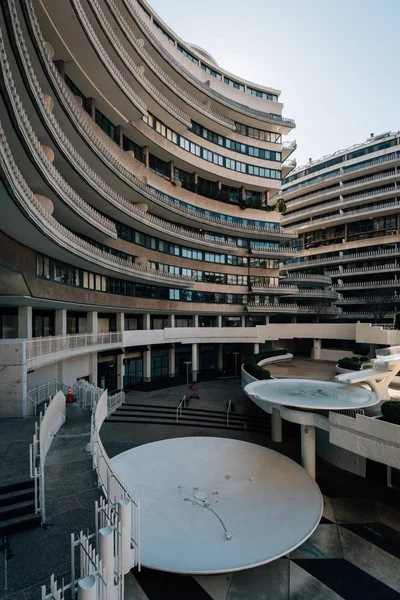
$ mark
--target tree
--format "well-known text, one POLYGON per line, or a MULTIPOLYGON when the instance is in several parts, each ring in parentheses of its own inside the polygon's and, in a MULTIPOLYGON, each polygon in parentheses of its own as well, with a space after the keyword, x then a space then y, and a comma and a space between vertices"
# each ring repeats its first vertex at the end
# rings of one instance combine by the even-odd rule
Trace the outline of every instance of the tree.
POLYGON ((384 319, 389 312, 394 312, 394 305, 397 299, 390 293, 383 294, 378 296, 374 295, 374 290, 369 290, 365 296, 365 306, 366 312, 370 312, 373 316, 374 320, 374 324, 376 324, 384 319))

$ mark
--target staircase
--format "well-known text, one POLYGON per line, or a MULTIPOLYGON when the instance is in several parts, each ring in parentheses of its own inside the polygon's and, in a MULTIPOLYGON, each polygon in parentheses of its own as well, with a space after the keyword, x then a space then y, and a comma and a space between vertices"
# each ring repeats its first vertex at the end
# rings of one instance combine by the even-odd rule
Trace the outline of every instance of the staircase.
POLYGON ((237 431, 244 431, 269 434, 271 430, 270 417, 263 412, 261 416, 253 414, 231 412, 229 415, 229 425, 227 425, 226 412, 208 409, 197 408, 190 405, 183 409, 182 413, 177 422, 176 417, 176 407, 169 405, 124 404, 111 415, 106 422, 113 423, 154 424, 160 425, 201 427, 213 429, 237 431))
POLYGON ((35 514, 35 499, 34 480, 29 478, 19 478, 6 481, 0 484, 0 537, 9 535, 15 532, 41 525, 41 518, 39 514, 35 514))

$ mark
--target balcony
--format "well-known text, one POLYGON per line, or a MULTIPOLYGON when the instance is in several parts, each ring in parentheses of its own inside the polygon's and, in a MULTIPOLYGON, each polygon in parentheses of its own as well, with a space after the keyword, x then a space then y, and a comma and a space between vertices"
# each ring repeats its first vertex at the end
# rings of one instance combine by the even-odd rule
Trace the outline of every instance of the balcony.
POLYGON ((40 338, 31 338, 26 340, 26 356, 28 369, 34 369, 66 359, 100 351, 121 348, 123 340, 123 332, 111 332, 109 333, 93 333, 57 336, 52 336, 40 338))
POLYGON ((378 214, 384 212, 389 214, 398 210, 400 206, 400 202, 396 201, 384 203, 378 206, 368 206, 359 209, 346 211, 341 210, 339 214, 332 215, 316 219, 311 219, 305 222, 296 225, 298 231, 303 231, 316 229, 315 225, 324 224, 330 227, 332 223, 341 222, 345 222, 349 220, 349 216, 354 221, 358 215, 371 214, 378 214))
POLYGON ((343 277, 360 274, 379 272, 391 271, 400 269, 400 265, 394 263, 392 264, 377 265, 355 268, 340 269, 329 271, 326 273, 333 277, 343 277))
POLYGON ((393 280, 369 281, 353 282, 350 283, 334 284, 334 288, 338 290, 355 289, 371 289, 396 287, 400 286, 400 280, 395 279, 393 280))
POLYGON ((271 248, 267 246, 263 247, 258 246, 257 248, 251 248, 251 254, 248 256, 256 256, 270 258, 274 257, 283 259, 284 258, 289 258, 293 257, 297 253, 297 249, 287 248, 285 247, 271 248))
POLYGON ((339 294, 333 290, 329 290, 301 289, 294 293, 293 294, 294 297, 303 297, 312 299, 315 298, 319 298, 336 300, 339 298, 339 294))
POLYGON ((290 159, 292 160, 287 160, 283 163, 282 164, 282 179, 283 179, 287 176, 288 176, 291 171, 296 168, 297 164, 297 163, 296 159, 290 159))
POLYGON ((262 294, 269 294, 290 295, 294 294, 299 291, 296 285, 281 285, 273 287, 274 286, 264 286, 255 284, 251 286, 251 293, 262 294))
MULTIPOLYGON (((396 256, 400 256, 400 248, 388 248, 385 250, 379 249, 368 252, 358 252, 344 255, 343 253, 339 253, 337 256, 323 257, 305 261, 300 263, 289 264, 285 264, 285 269, 288 270, 312 267, 317 266, 328 265, 334 263, 344 263, 356 260, 371 260, 375 258, 382 258, 396 256)), ((320 249, 325 252, 328 248, 324 247, 320 249)), ((291 274, 291 279, 295 274, 291 274)))
POLYGON ((382 304, 387 303, 400 303, 400 296, 394 296, 390 298, 386 296, 382 298, 378 296, 376 297, 361 297, 350 297, 340 298, 337 302, 342 305, 343 304, 366 304, 377 303, 381 302, 382 304))
POLYGON ((320 274, 296 273, 287 273, 281 271, 281 275, 283 276, 283 281, 289 283, 300 284, 302 283, 311 285, 314 284, 324 284, 331 285, 331 279, 328 275, 320 274))
POLYGON ((297 313, 321 316, 324 315, 337 315, 341 314, 342 310, 335 306, 319 306, 318 304, 309 306, 299 306, 296 304, 273 304, 247 303, 247 312, 252 313, 261 313, 276 314, 280 313, 297 314, 297 313))
POLYGON ((291 140, 293 141, 287 141, 283 143, 282 148, 282 160, 286 160, 297 148, 297 144, 296 140, 291 140))

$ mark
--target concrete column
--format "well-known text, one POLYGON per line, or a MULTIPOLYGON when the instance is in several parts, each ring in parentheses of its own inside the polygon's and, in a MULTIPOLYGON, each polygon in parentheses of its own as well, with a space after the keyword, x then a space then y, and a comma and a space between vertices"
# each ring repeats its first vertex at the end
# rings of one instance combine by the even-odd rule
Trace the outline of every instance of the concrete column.
POLYGON ((259 343, 254 343, 254 354, 258 354, 259 352, 259 343))
POLYGON ((217 367, 219 371, 222 371, 223 369, 223 345, 221 342, 218 346, 217 363, 217 367))
POLYGON ((320 360, 321 358, 321 340, 319 339, 314 339, 313 341, 312 358, 315 360, 320 360))
POLYGON ((120 529, 122 537, 122 573, 125 575, 132 569, 135 563, 135 551, 131 546, 132 520, 132 504, 130 499, 126 498, 118 502, 118 518, 120 525, 120 529))
POLYGON ((97 353, 91 353, 93 354, 89 354, 89 382, 97 387, 98 383, 97 359, 97 353))
POLYGON ((243 315, 241 317, 241 327, 246 327, 246 317, 247 316, 243 315))
POLYGON ((169 161, 170 177, 170 181, 173 182, 174 182, 174 163, 173 161, 169 161))
POLYGON ((26 351, 26 342, 20 340, 0 339, 0 346, 1 384, 2 384, 0 400, 0 418, 18 418, 27 416, 33 413, 32 404, 27 398, 27 374, 26 351))
POLYGON ((67 310, 65 309, 57 309, 55 312, 55 335, 63 335, 63 336, 67 335, 67 310))
POLYGON ((197 190, 198 180, 198 173, 196 172, 193 173, 193 178, 194 184, 196 187, 197 190))
POLYGON ((144 351, 143 354, 143 376, 145 381, 150 381, 151 379, 151 349, 147 350, 149 351, 144 351))
POLYGON ((142 148, 142 154, 144 163, 146 168, 149 168, 149 148, 147 145, 142 148))
POLYGON ((122 332, 124 332, 125 328, 125 315, 122 311, 121 313, 117 313, 116 318, 116 325, 117 331, 122 332))
POLYGON ((291 323, 297 323, 297 317, 296 315, 292 315, 291 318, 291 323))
POLYGON ((176 366, 175 359, 175 347, 173 347, 169 349, 169 376, 171 377, 175 377, 175 370, 176 366))
POLYGON ((271 438, 273 442, 282 442, 282 420, 281 415, 279 409, 273 408, 272 412, 271 423, 271 438))
POLYGON ((193 370, 192 377, 194 382, 197 381, 197 374, 199 366, 198 363, 198 344, 194 343, 193 345, 192 343, 192 372, 193 370))
POLYGON ((115 139, 116 143, 121 147, 119 148, 123 148, 123 127, 120 125, 119 124, 116 128, 116 137, 115 139))
POLYGON ((170 314, 169 317, 169 326, 170 328, 174 328, 175 326, 175 316, 174 314, 170 314))
POLYGON ((315 431, 315 426, 305 425, 301 425, 301 461, 304 468, 315 481, 316 474, 316 454, 315 431))
POLYGON ((96 106, 95 99, 92 97, 88 98, 87 99, 87 104, 89 109, 89 113, 92 119, 95 120, 95 112, 96 106))
POLYGON ((217 318, 217 327, 221 328, 222 326, 222 315, 218 315, 217 318))
POLYGON ((26 306, 18 306, 18 338, 22 339, 27 338, 32 338, 32 307, 26 306))
POLYGON ((98 312, 96 311, 91 311, 87 313, 87 332, 90 333, 98 333, 98 312))
POLYGON ((199 315, 197 314, 196 313, 193 317, 193 326, 195 327, 199 327, 199 315))
POLYGON ((270 317, 271 316, 267 315, 265 317, 265 324, 268 325, 270 324, 270 317))
POLYGON ((144 314, 143 319, 143 326, 144 330, 150 330, 151 328, 151 315, 149 314, 144 314))
POLYGON ((117 355, 117 389, 122 390, 124 389, 124 354, 121 354, 117 355))

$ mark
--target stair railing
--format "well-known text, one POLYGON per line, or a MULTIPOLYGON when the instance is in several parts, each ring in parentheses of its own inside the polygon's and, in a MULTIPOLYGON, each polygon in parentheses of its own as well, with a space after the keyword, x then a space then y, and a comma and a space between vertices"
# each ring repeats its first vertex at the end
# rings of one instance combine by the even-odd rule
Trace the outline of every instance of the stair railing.
POLYGON ((232 400, 230 399, 228 403, 226 418, 226 425, 228 428, 229 424, 229 416, 232 411, 232 400))
POLYGON ((177 423, 179 421, 179 417, 182 417, 183 409, 185 406, 186 398, 187 400, 186 395, 184 395, 181 400, 176 410, 176 421, 177 423))

